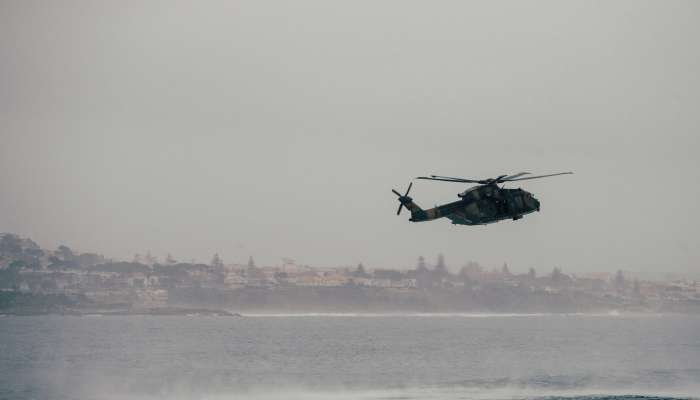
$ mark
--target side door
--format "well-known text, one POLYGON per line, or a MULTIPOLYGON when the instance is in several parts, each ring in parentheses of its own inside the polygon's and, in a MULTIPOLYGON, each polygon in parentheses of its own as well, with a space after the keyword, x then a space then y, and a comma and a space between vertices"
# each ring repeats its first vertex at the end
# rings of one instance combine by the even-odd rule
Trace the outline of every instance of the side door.
POLYGON ((521 197, 517 190, 510 189, 503 191, 505 203, 506 203, 505 208, 506 215, 504 215, 505 218, 509 218, 518 215, 520 209, 522 209, 523 202, 521 197))
POLYGON ((513 192, 512 200, 513 198, 513 212, 512 216, 518 215, 522 214, 525 210, 526 209, 523 196, 523 192, 521 190, 517 190, 513 192))

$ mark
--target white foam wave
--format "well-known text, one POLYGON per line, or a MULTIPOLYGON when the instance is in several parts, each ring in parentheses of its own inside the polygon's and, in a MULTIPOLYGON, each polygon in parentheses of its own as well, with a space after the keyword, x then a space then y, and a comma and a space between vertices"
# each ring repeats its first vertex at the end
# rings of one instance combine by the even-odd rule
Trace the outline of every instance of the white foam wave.
POLYGON ((633 316, 637 317, 642 316, 658 316, 655 314, 622 314, 618 312, 592 313, 338 313, 310 312, 308 313, 242 313, 241 315, 245 317, 270 318, 293 318, 316 317, 353 318, 396 318, 400 317, 417 318, 521 318, 544 317, 610 317, 633 316))
MULTIPOLYGON (((187 392, 183 393, 168 393, 166 398, 178 400, 198 399, 221 400, 233 398, 243 400, 377 400, 416 400, 420 399, 433 400, 540 400, 562 399, 577 400, 601 400, 652 399, 656 400, 667 399, 700 400, 696 397, 697 391, 656 391, 628 389, 548 390, 508 387, 492 389, 461 387, 427 387, 425 388, 377 389, 357 390, 349 389, 327 390, 311 390, 300 388, 256 389, 239 393, 225 393, 195 394, 187 392)), ((162 398, 163 392, 155 397, 130 394, 126 396, 99 396, 95 398, 110 399, 130 399, 149 400, 153 398, 162 398)))

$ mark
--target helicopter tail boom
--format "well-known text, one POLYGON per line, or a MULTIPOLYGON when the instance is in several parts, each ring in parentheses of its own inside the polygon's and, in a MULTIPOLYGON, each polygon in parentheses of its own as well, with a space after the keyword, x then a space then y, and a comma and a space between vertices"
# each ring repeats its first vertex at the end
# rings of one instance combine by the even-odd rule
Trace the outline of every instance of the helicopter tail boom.
POLYGON ((397 211, 397 215, 399 215, 404 207, 408 209, 411 213, 411 217, 409 220, 413 222, 418 222, 430 220, 436 218, 436 215, 431 215, 431 210, 424 210, 414 202, 412 198, 408 196, 408 192, 409 193, 412 186, 412 182, 408 188, 405 194, 401 195, 398 191, 392 189, 392 192, 398 196, 398 200, 400 203, 399 207, 397 211))
POLYGON ((414 202, 411 200, 403 205, 411 212, 411 218, 408 220, 412 222, 417 222, 426 221, 430 219, 427 214, 425 210, 424 210, 414 202))

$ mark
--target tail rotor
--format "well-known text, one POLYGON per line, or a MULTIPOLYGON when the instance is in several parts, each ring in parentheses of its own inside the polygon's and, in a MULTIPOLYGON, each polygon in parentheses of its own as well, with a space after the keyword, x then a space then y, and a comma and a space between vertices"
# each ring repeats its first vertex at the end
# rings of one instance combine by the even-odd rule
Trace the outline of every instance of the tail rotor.
POLYGON ((392 192, 398 196, 398 201, 399 199, 400 204, 397 211, 397 215, 400 215, 401 212, 404 207, 404 204, 409 203, 413 200, 408 196, 413 184, 413 182, 411 182, 408 187, 404 195, 402 195, 397 191, 394 189, 392 189, 392 192))

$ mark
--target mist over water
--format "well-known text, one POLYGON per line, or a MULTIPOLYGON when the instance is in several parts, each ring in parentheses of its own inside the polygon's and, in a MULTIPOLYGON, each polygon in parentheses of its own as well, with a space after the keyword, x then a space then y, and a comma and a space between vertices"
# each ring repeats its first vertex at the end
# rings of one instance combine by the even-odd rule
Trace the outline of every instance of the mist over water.
POLYGON ((696 212, 700 190, 700 78, 700 1, 407 2, 403 1, 189 1, 0 0, 0 229, 37 242, 9 238, 0 253, 0 311, 0 361, 0 400, 310 399, 417 400, 609 400, 700 399, 700 213, 696 212), (412 180, 419 175, 438 174, 478 180, 522 171, 535 175, 572 170, 574 175, 509 183, 509 190, 521 186, 541 201, 541 211, 517 220, 476 227, 454 227, 448 219, 413 224, 406 212, 396 217, 395 187, 426 208, 454 201, 469 185, 412 180), (565 314, 248 314, 238 318, 175 314, 217 312, 224 307, 240 310, 500 310, 510 312, 608 310, 697 312, 693 315, 565 314), (168 316, 9 316, 95 312, 173 314, 168 316), (477 277, 452 275, 464 266, 473 266, 477 277), (415 264, 418 257, 427 257, 428 274, 415 264))
MULTIPOLYGON (((550 271, 555 265, 579 274, 622 268, 658 279, 668 273, 697 276, 700 214, 695 211, 698 197, 700 130, 700 56, 699 2, 578 1, 498 2, 343 2, 177 1, 129 4, 102 0, 24 1, 0 1, 0 188, 0 231, 15 232, 53 248, 61 244, 128 261, 137 252, 205 262, 218 252, 226 262, 243 263, 252 255, 260 265, 277 265, 283 257, 314 266, 364 265, 371 268, 412 268, 417 257, 445 254, 454 269, 473 259, 491 268, 507 262, 514 271, 550 271), (521 172, 543 173, 574 170, 575 175, 521 183, 542 202, 542 211, 519 220, 470 229, 452 227, 448 220, 409 225, 407 214, 394 215, 398 204, 390 188, 404 190, 415 175, 435 174, 479 179, 521 172)), ((418 204, 427 207, 452 201, 468 186, 417 181, 410 194, 418 204)))
POLYGON ((617 398, 644 396, 667 398, 700 398, 700 316, 556 315, 493 315, 477 319, 453 314, 430 318, 419 315, 328 316, 311 314, 286 317, 282 315, 233 318, 193 316, 189 317, 14 317, 0 317, 0 398, 109 399, 448 399, 617 398))

